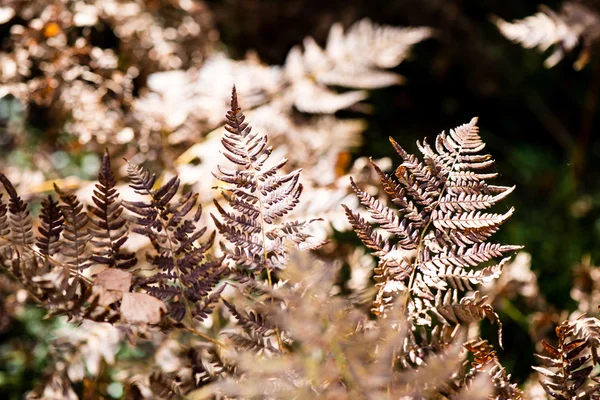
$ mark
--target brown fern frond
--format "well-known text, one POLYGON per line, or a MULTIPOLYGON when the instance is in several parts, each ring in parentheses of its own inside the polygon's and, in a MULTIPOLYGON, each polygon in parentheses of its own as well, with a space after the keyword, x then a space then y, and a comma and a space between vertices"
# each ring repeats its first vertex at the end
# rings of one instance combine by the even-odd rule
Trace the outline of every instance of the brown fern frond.
POLYGON ((55 190, 63 204, 59 206, 64 219, 63 241, 62 252, 65 258, 65 264, 73 271, 81 271, 87 268, 91 265, 89 254, 86 250, 87 245, 90 240, 91 236, 89 229, 87 226, 89 218, 83 206, 74 194, 69 194, 61 190, 58 186, 54 185, 55 190))
MULTIPOLYGON (((0 181, 4 186, 9 196, 9 202, 8 206, 10 226, 10 239, 15 244, 29 249, 35 242, 35 238, 33 233, 32 220, 27 203, 22 200, 18 195, 13 185, 4 174, 0 173, 0 181)), ((1 230, 7 233, 7 228, 6 224, 1 230)))
MULTIPOLYGON (((224 300, 223 301, 231 314, 237 321, 239 328, 225 331, 224 334, 231 340, 238 350, 242 352, 249 351, 271 355, 280 351, 270 343, 275 340, 280 341, 278 328, 272 322, 271 318, 265 316, 262 312, 255 310, 251 310, 246 312, 240 311, 232 304, 224 300)), ((281 346, 282 342, 277 344, 281 346)))
POLYGON ((178 364, 179 368, 175 369, 169 366, 163 366, 159 361, 153 371, 145 376, 137 376, 132 379, 131 392, 127 398, 133 398, 138 399, 147 398, 174 399, 187 398, 190 391, 204 387, 209 384, 218 381, 221 377, 234 375, 234 371, 230 365, 224 361, 218 351, 214 347, 193 343, 184 345, 170 339, 163 342, 160 350, 166 350, 171 360, 175 359, 178 364))
POLYGON ((116 181, 112 172, 108 150, 104 154, 92 200, 95 204, 88 207, 90 214, 89 219, 94 228, 91 229, 92 235, 91 245, 95 248, 94 253, 90 258, 93 262, 106 265, 110 268, 115 267, 125 269, 132 267, 138 262, 134 254, 121 249, 127 240, 128 228, 126 221, 121 215, 123 210, 116 188, 116 181))
POLYGON ((155 396, 159 398, 170 399, 178 399, 184 397, 184 392, 181 388, 181 384, 174 377, 164 373, 160 372, 154 372, 149 378, 149 384, 150 392, 155 396))
POLYGON ((10 224, 8 212, 8 207, 6 203, 5 204, 2 198, 4 194, 0 193, 0 237, 2 237, 3 241, 8 240, 8 236, 10 233, 10 224))
POLYGON ((218 300, 223 287, 217 288, 218 283, 228 274, 228 269, 222 265, 222 259, 209 260, 205 254, 212 246, 215 236, 213 232, 206 240, 201 241, 207 229, 199 224, 202 212, 202 208, 198 201, 198 195, 189 191, 175 200, 180 184, 179 178, 175 177, 160 187, 154 188, 156 177, 138 165, 130 163, 128 169, 132 188, 138 193, 148 197, 150 201, 124 201, 123 206, 134 214, 128 218, 137 225, 134 231, 149 237, 154 249, 154 254, 147 254, 147 260, 157 269, 152 276, 138 279, 137 283, 150 294, 165 301, 169 309, 169 313, 175 320, 180 321, 188 314, 190 318, 204 321, 218 300))
MULTIPOLYGON (((541 374, 540 382, 547 394, 556 399, 595 399, 600 398, 597 392, 600 391, 600 384, 592 378, 598 373, 591 374, 596 364, 598 348, 594 346, 591 338, 580 335, 574 322, 565 321, 555 329, 558 339, 558 343, 556 347, 544 341, 541 341, 548 356, 535 354, 543 367, 534 366, 533 369, 541 374)), ((598 338, 598 330, 593 335, 595 342, 598 338)))
POLYGON ((221 141, 225 157, 235 165, 233 169, 218 165, 218 172, 215 177, 230 186, 221 187, 225 199, 233 211, 227 211, 216 201, 214 201, 221 218, 212 217, 220 233, 233 245, 231 249, 222 244, 222 248, 229 258, 240 267, 248 269, 257 274, 266 271, 271 283, 271 272, 283 268, 287 258, 286 242, 303 247, 312 238, 303 231, 310 222, 296 222, 280 221, 280 219, 293 210, 298 203, 302 188, 300 181, 300 169, 284 174, 280 172, 287 162, 286 158, 268 166, 267 162, 272 151, 272 147, 267 147, 267 137, 252 131, 239 107, 236 90, 233 86, 230 111, 227 112, 226 131, 221 141))
POLYGON ((382 70, 395 67, 408 56, 411 46, 433 35, 430 28, 399 28, 377 25, 366 18, 354 24, 345 35, 341 23, 331 27, 325 51, 311 38, 305 38, 303 52, 300 47, 294 47, 288 54, 284 68, 286 77, 293 82, 292 88, 296 106, 301 112, 322 113, 333 113, 366 98, 366 93, 362 91, 354 91, 339 94, 327 88, 327 86, 339 86, 363 89, 372 89, 402 83, 404 78, 396 74, 382 70))
POLYGON ((255 332, 268 336, 274 332, 275 328, 263 315, 255 311, 251 311, 247 313, 238 311, 236 307, 227 301, 223 300, 223 302, 238 322, 244 329, 248 331, 255 332))
POLYGON ((47 257, 51 257, 60 251, 61 244, 60 241, 60 235, 63 229, 64 218, 61 212, 57 202, 54 201, 51 195, 50 195, 42 201, 42 208, 40 216, 41 225, 38 229, 40 235, 37 240, 36 244, 41 254, 47 257))
POLYGON ((457 341, 461 333, 461 327, 457 325, 453 327, 447 326, 441 326, 437 325, 429 332, 422 327, 409 331, 401 347, 396 355, 396 362, 405 369, 409 369, 421 366, 426 364, 429 357, 433 354, 440 353, 448 349, 451 345, 457 341))
POLYGON ((499 400, 518 400, 523 399, 523 392, 519 389, 515 383, 511 383, 511 375, 506 373, 505 369, 500 363, 492 346, 485 340, 477 339, 465 343, 464 347, 473 354, 474 360, 472 363, 472 368, 465 380, 470 384, 476 377, 479 373, 485 373, 490 376, 494 387, 494 399, 499 400))
POLYGON ((375 251, 374 255, 378 256, 386 254, 390 248, 389 243, 382 238, 381 235, 374 231, 372 226, 358 214, 353 213, 346 205, 342 204, 348 219, 350 222, 355 232, 364 244, 370 249, 375 251))
POLYGON ((360 190, 350 177, 352 187, 358 196, 362 204, 370 211, 371 217, 376 224, 393 235, 397 236, 400 245, 403 249, 408 250, 416 249, 419 237, 419 221, 412 222, 410 216, 406 215, 399 215, 393 210, 383 204, 369 194, 360 190))
MULTIPOLYGON (((29 212, 27 203, 20 198, 12 184, 4 175, 0 174, 0 179, 9 196, 8 215, 6 205, 0 203, 0 229, 5 240, 0 256, 3 266, 7 268, 34 297, 39 302, 54 312, 66 314, 70 316, 79 315, 81 310, 75 303, 81 299, 87 283, 79 274, 79 269, 87 266, 84 254, 79 258, 72 256, 75 247, 70 235, 75 229, 63 216, 62 208, 50 196, 42 201, 41 223, 38 229, 40 234, 37 240, 33 233, 32 218, 29 212), (53 256, 60 254, 65 262, 55 260, 53 256)), ((85 245, 85 241, 79 240, 78 245, 85 245)), ((85 220, 80 227, 85 225, 85 220)))
POLYGON ((498 327, 498 342, 502 347, 502 323, 490 304, 486 304, 487 296, 481 297, 477 291, 470 296, 464 297, 457 302, 457 291, 447 291, 443 298, 439 295, 443 292, 438 292, 435 301, 434 307, 430 310, 442 323, 446 324, 467 325, 473 322, 476 322, 486 318, 492 323, 496 323, 498 327))
POLYGON ((409 315, 417 324, 432 325, 431 315, 435 315, 442 324, 457 324, 487 317, 497 322, 497 316, 480 298, 461 298, 461 293, 497 278, 506 259, 497 264, 487 265, 495 259, 509 255, 521 247, 491 243, 487 241, 513 213, 512 208, 501 214, 486 211, 513 191, 514 187, 489 185, 486 180, 495 178, 497 174, 484 172, 494 164, 490 155, 481 153, 485 146, 478 133, 477 118, 468 123, 437 136, 433 148, 425 141, 417 145, 424 157, 423 162, 403 149, 395 140, 389 139, 403 161, 390 176, 372 163, 387 196, 395 206, 388 205, 381 199, 377 199, 362 190, 351 180, 351 184, 359 199, 369 212, 374 224, 392 236, 384 241, 377 231, 359 216, 346 208, 346 214, 357 234, 379 259, 375 277, 379 291, 375 299, 373 311, 379 315, 384 315, 398 298, 405 298, 409 315), (461 321, 459 315, 449 310, 454 310, 467 320, 461 321))
POLYGON ((560 12, 556 12, 546 6, 540 6, 539 12, 526 18, 509 23, 499 18, 495 18, 495 22, 502 34, 510 40, 519 43, 526 48, 532 48, 536 47, 543 52, 554 45, 554 52, 545 60, 545 67, 551 68, 561 61, 565 54, 576 48, 579 44, 583 45, 578 58, 574 64, 576 70, 582 69, 589 62, 591 50, 600 37, 600 30, 598 26, 600 19, 600 14, 589 6, 580 2, 568 1, 563 4, 560 12))

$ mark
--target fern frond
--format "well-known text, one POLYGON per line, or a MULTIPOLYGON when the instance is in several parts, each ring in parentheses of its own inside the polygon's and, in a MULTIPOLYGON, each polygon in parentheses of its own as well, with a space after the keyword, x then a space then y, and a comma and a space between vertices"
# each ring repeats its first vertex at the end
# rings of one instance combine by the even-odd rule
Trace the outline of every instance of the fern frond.
POLYGON ((378 256, 385 255, 390 247, 388 242, 383 239, 381 235, 374 231, 370 224, 358 214, 352 212, 346 205, 342 204, 348 219, 350 222, 355 232, 364 244, 370 249, 375 251, 374 255, 378 256))
POLYGON ((370 89, 387 86, 404 82, 403 77, 381 70, 395 67, 407 57, 410 49, 413 45, 431 36, 433 32, 428 28, 399 28, 377 25, 366 18, 354 24, 345 35, 341 24, 334 24, 330 30, 325 51, 321 49, 311 37, 304 40, 304 54, 298 47, 291 51, 286 62, 286 69, 289 74, 302 72, 315 76, 318 83, 325 85, 370 89))
MULTIPOLYGON (((541 374, 540 383, 548 395, 556 399, 587 398, 598 398, 597 392, 600 391, 600 385, 594 380, 590 382, 591 375, 597 360, 597 347, 592 346, 589 339, 577 334, 574 323, 566 321, 556 328, 558 343, 556 347, 545 341, 541 341, 548 356, 536 355, 543 367, 534 366, 533 369, 541 374), (595 362, 590 363, 590 359, 595 362)), ((597 341, 598 336, 596 331, 595 337, 597 341)))
POLYGON ((378 315, 385 315, 399 298, 405 298, 409 317, 417 324, 431 325, 433 314, 443 324, 459 324, 487 317, 496 322, 497 317, 489 305, 484 304, 485 298, 473 297, 461 298, 461 293, 498 278, 506 259, 495 265, 484 265, 499 257, 504 257, 522 247, 491 243, 487 241, 513 213, 512 208, 501 214, 486 211, 513 191, 515 187, 493 186, 485 181, 496 177, 497 173, 485 173, 485 169, 494 165, 490 155, 480 153, 486 147, 479 135, 475 117, 468 123, 437 136, 433 148, 424 141, 417 145, 424 157, 423 162, 403 149, 397 142, 390 138, 390 142, 403 161, 392 175, 387 175, 372 162, 373 167, 380 179, 386 195, 395 208, 363 191, 351 179, 351 184, 361 203, 367 208, 375 225, 392 235, 386 241, 362 218, 345 207, 348 218, 358 235, 380 260, 375 276, 379 292, 375 298, 373 310, 378 315), (409 256, 406 252, 416 250, 416 255, 409 256))
POLYGON ((503 35, 513 42, 519 43, 526 48, 537 48, 543 52, 554 45, 554 50, 544 63, 547 68, 551 68, 561 61, 565 54, 571 51, 582 42, 583 48, 573 67, 577 70, 583 69, 589 60, 591 49, 600 37, 600 31, 597 26, 600 21, 600 15, 587 5, 572 1, 567 1, 562 7, 561 12, 556 12, 545 6, 540 6, 540 12, 520 20, 510 23, 496 17, 495 22, 503 35))
POLYGON ((520 400, 524 398, 523 393, 515 383, 511 383, 511 375, 506 373, 505 369, 500 363, 492 346, 485 340, 477 339, 465 343, 464 347, 473 354, 474 359, 472 363, 472 369, 466 379, 469 384, 476 378, 476 374, 485 373, 491 378, 494 388, 494 399, 501 400, 520 400))
POLYGON ((398 364, 406 369, 410 369, 426 365, 428 359, 431 355, 438 354, 446 350, 453 344, 457 342, 461 333, 461 327, 457 325, 453 327, 446 325, 442 326, 438 325, 429 331, 421 327, 414 330, 409 330, 396 356, 398 364))
POLYGON ((10 224, 8 212, 8 207, 6 203, 2 199, 4 193, 0 193, 0 236, 3 242, 7 240, 10 233, 10 224))
MULTIPOLYGON (((86 280, 79 274, 79 270, 87 267, 85 253, 78 258, 76 254, 77 249, 83 250, 84 241, 77 241, 80 247, 74 246, 70 232, 74 232, 75 226, 69 224, 64 217, 60 206, 49 196, 42 201, 41 222, 38 228, 39 234, 37 242, 33 232, 32 220, 27 203, 20 198, 12 184, 4 175, 0 173, 0 179, 9 196, 8 214, 6 205, 0 202, 0 228, 4 241, 0 255, 1 262, 24 286, 34 299, 51 310, 51 314, 65 314, 70 317, 82 315, 83 304, 89 296, 85 293, 88 286, 86 280)), ((85 221, 78 227, 83 228, 85 221)))
POLYGON ((515 189, 515 185, 509 188, 496 195, 482 194, 470 194, 463 192, 458 193, 458 198, 454 199, 443 199, 438 204, 441 213, 454 212, 483 210, 491 207, 508 196, 515 189))
POLYGON ((275 327, 261 314, 255 311, 245 312, 241 312, 233 305, 223 299, 223 302, 241 326, 248 332, 254 332, 266 336, 272 335, 275 331, 275 327))
POLYGON ((469 324, 486 318, 492 323, 496 323, 498 327, 498 342, 502 347, 502 323, 490 304, 486 304, 487 296, 481 297, 477 291, 470 296, 464 297, 457 302, 456 291, 447 291, 443 299, 439 291, 435 301, 435 306, 430 310, 442 323, 449 324, 469 324))
POLYGON ((397 215, 395 211, 384 205, 369 194, 360 190, 354 182, 352 178, 350 178, 352 188, 358 196, 362 204, 370 211, 371 217, 375 223, 379 224, 381 228, 398 237, 400 246, 406 250, 411 250, 416 249, 419 237, 419 221, 412 222, 408 216, 397 215))
POLYGON ((103 157, 98 178, 92 199, 95 204, 88 207, 90 214, 90 222, 96 227, 91 229, 93 236, 91 243, 95 250, 90 259, 94 262, 107 265, 109 268, 114 267, 127 269, 138 263, 133 253, 126 252, 121 249, 127 240, 128 228, 126 221, 122 216, 123 208, 119 200, 116 188, 116 181, 111 169, 109 154, 107 149, 103 157))
POLYGON ((57 204, 50 195, 42 201, 42 208, 40 217, 41 225, 38 229, 40 235, 37 240, 36 244, 41 254, 47 257, 51 257, 60 251, 61 244, 60 241, 60 235, 63 229, 64 218, 57 204))
POLYGON ((271 339, 262 335, 255 331, 249 333, 225 332, 226 336, 231 340, 240 351, 245 351, 259 354, 272 355, 279 352, 277 348, 272 345, 271 339))
POLYGON ((65 257, 67 266, 73 271, 81 271, 87 268, 91 265, 89 255, 86 251, 86 247, 91 237, 90 231, 87 227, 89 218, 82 205, 75 195, 63 192, 58 186, 54 185, 55 190, 63 204, 59 206, 64 219, 64 224, 62 253, 65 257))
MULTIPOLYGON (((35 240, 33 232, 32 221, 28 206, 18 195, 13 185, 4 174, 0 173, 0 182, 2 182, 9 197, 9 202, 8 206, 10 226, 10 238, 13 243, 17 245, 29 248, 34 244, 35 240)), ((0 228, 4 232, 8 232, 5 221, 4 226, 0 228)))
POLYGON ((137 225, 134 231, 149 237, 154 249, 154 254, 147 254, 147 259, 157 270, 149 277, 137 279, 138 284, 150 294, 167 302, 170 316, 179 321, 187 315, 200 321, 205 319, 214 306, 223 287, 216 288, 219 283, 228 273, 228 269, 222 265, 222 259, 209 260, 205 254, 212 247, 215 236, 213 232, 206 240, 200 242, 207 229, 199 224, 202 213, 202 208, 198 201, 198 195, 188 192, 175 200, 180 184, 179 177, 174 177, 158 188, 154 188, 156 177, 140 166, 130 163, 128 169, 132 187, 137 193, 148 197, 150 201, 124 201, 123 206, 133 214, 129 219, 137 225))
POLYGON ((229 203, 232 211, 228 211, 215 200, 215 205, 221 217, 212 216, 219 231, 234 247, 221 246, 227 256, 239 266, 250 270, 257 274, 266 271, 271 284, 271 272, 283 267, 287 256, 286 242, 299 246, 305 244, 311 237, 303 232, 309 222, 297 222, 280 221, 280 219, 293 210, 298 203, 302 188, 300 181, 300 169, 284 174, 280 172, 288 161, 284 159, 268 166, 266 165, 272 151, 272 147, 267 147, 267 136, 253 132, 238 104, 237 92, 234 86, 232 91, 231 108, 227 114, 226 131, 221 140, 225 157, 234 164, 234 169, 218 165, 218 173, 214 174, 216 178, 230 186, 221 187, 224 199, 229 203))

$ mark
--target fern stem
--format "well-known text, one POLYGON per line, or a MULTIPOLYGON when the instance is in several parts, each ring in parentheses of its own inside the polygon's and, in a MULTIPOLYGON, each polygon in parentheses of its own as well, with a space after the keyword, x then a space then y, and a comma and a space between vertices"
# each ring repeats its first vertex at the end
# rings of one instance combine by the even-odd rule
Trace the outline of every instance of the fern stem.
POLYGON ((192 327, 188 327, 184 325, 183 329, 200 337, 222 348, 227 348, 226 344, 199 331, 198 331, 192 327))

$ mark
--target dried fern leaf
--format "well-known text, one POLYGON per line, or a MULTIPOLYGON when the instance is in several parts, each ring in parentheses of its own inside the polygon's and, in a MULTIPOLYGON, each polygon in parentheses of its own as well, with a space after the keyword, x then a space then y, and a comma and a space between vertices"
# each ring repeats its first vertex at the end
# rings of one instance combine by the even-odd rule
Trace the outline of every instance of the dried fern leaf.
POLYGON ((590 337, 581 334, 582 323, 566 321, 556 328, 558 343, 556 347, 543 340, 542 344, 548 356, 535 354, 542 367, 532 366, 540 375, 540 383, 548 395, 556 399, 593 399, 598 398, 597 392, 600 391, 600 385, 595 378, 598 372, 591 374, 597 362, 598 321, 587 321, 590 326, 596 325, 596 329, 587 331, 592 333, 590 337))
POLYGON ((424 157, 423 161, 405 151, 397 142, 390 138, 392 145, 403 161, 391 175, 386 174, 372 162, 374 169, 379 177, 386 195, 394 206, 374 197, 362 190, 351 180, 351 184, 360 201, 367 209, 375 226, 386 231, 390 239, 385 239, 366 221, 345 206, 346 213, 350 222, 360 238, 380 261, 374 273, 379 291, 373 304, 373 311, 382 317, 399 298, 405 298, 410 319, 418 325, 432 325, 432 314, 443 324, 453 325, 478 320, 484 317, 499 322, 491 307, 478 297, 461 297, 465 291, 475 289, 478 285, 498 278, 506 258, 497 264, 486 265, 497 258, 507 256, 522 247, 491 243, 487 241, 513 213, 512 208, 501 214, 486 211, 510 194, 515 188, 487 184, 487 180, 495 178, 497 174, 484 172, 494 164, 490 155, 481 153, 485 146, 478 133, 477 118, 467 123, 437 136, 433 148, 425 141, 416 144, 424 157))
POLYGON ((207 229, 199 224, 202 212, 202 208, 198 201, 198 194, 189 192, 176 199, 180 184, 179 177, 174 177, 160 187, 154 189, 156 177, 140 166, 130 163, 128 169, 132 188, 138 193, 148 197, 150 201, 124 201, 122 205, 134 215, 127 217, 137 226, 134 231, 150 238, 155 254, 147 254, 146 258, 156 269, 151 276, 138 279, 137 284, 143 288, 151 295, 165 301, 168 307, 169 315, 179 322, 187 315, 198 320, 204 320, 212 310, 223 287, 217 288, 221 280, 228 275, 228 269, 222 265, 222 259, 209 259, 206 254, 214 242, 215 234, 202 241, 207 229))
POLYGON ((88 207, 90 214, 89 219, 94 228, 91 229, 92 235, 91 245, 96 249, 90 259, 94 262, 112 267, 127 269, 135 265, 137 261, 133 253, 123 251, 122 247, 126 242, 128 234, 128 226, 122 215, 123 209, 116 188, 116 181, 111 169, 109 154, 106 149, 102 161, 92 200, 94 204, 88 207))
POLYGON ((4 185, 9 197, 8 212, 9 210, 9 226, 6 226, 6 222, 3 223, 4 226, 0 227, 1 231, 8 233, 8 229, 10 229, 10 240, 16 245, 22 246, 29 249, 34 243, 35 239, 33 232, 32 221, 28 206, 18 195, 13 185, 4 174, 0 173, 0 181, 4 185))
POLYGON ((280 221, 280 219, 293 210, 298 203, 302 188, 300 181, 300 169, 285 174, 280 171, 288 161, 284 159, 272 164, 267 164, 272 148, 267 146, 267 137, 252 131, 238 105, 237 93, 235 87, 232 91, 231 108, 227 115, 226 131, 221 140, 225 157, 233 164, 233 168, 220 166, 214 177, 229 185, 221 187, 223 196, 232 210, 228 211, 215 200, 215 205, 221 218, 212 217, 220 233, 233 247, 221 246, 227 257, 240 267, 250 270, 257 274, 266 271, 271 283, 271 272, 283 268, 287 258, 287 243, 300 247, 309 244, 311 237, 303 231, 310 222, 280 221))
POLYGON ((40 217, 41 225, 38 229, 40 235, 37 240, 36 244, 41 254, 47 257, 51 257, 60 251, 60 235, 63 229, 64 218, 57 204, 50 195, 42 201, 42 208, 40 217))
MULTIPOLYGON (((0 231, 2 238, 0 245, 0 262, 33 294, 40 297, 41 302, 45 300, 47 292, 42 290, 35 280, 39 274, 47 272, 33 246, 35 239, 32 220, 27 203, 18 195, 13 185, 4 174, 0 173, 0 179, 9 197, 8 205, 3 203, 0 196, 0 231)), ((53 286, 49 291, 56 290, 53 286)))
POLYGON ((518 388, 516 384, 511 383, 511 375, 506 373, 505 369, 500 363, 492 346, 485 340, 478 339, 470 341, 464 344, 464 347, 473 354, 474 359, 472 363, 472 368, 465 380, 466 380, 470 386, 479 374, 486 374, 491 378, 494 389, 494 393, 493 398, 499 400, 518 400, 523 399, 523 392, 518 388))
POLYGON ((567 1, 558 13, 545 6, 541 6, 539 12, 526 18, 509 23, 499 18, 495 18, 495 22, 502 34, 512 41, 519 43, 526 48, 532 48, 536 47, 541 51, 545 51, 554 45, 553 53, 546 59, 544 64, 548 68, 555 66, 569 52, 582 43, 583 47, 577 60, 574 64, 575 70, 581 70, 589 61, 591 49, 600 37, 600 30, 598 26, 600 22, 600 14, 587 5, 572 1, 567 1))
POLYGON ((91 236, 89 229, 87 226, 89 218, 83 206, 74 194, 68 194, 55 185, 54 188, 62 203, 59 207, 64 218, 63 242, 62 253, 66 260, 65 263, 72 271, 81 271, 87 268, 91 265, 89 253, 86 250, 87 245, 90 240, 91 236))

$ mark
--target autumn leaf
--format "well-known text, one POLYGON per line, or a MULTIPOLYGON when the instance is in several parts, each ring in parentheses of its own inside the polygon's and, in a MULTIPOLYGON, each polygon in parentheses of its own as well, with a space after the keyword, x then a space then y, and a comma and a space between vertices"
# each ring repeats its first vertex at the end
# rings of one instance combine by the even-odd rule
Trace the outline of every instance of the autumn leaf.
POLYGON ((161 318, 161 311, 166 312, 167 308, 164 302, 150 295, 143 293, 124 293, 121 308, 122 320, 134 324, 156 324, 160 322, 161 318))
POLYGON ((112 268, 113 269, 107 269, 98 274, 94 280, 93 293, 98 296, 98 301, 100 305, 107 306, 122 299, 124 293, 128 292, 131 285, 131 274, 128 272, 112 268))

